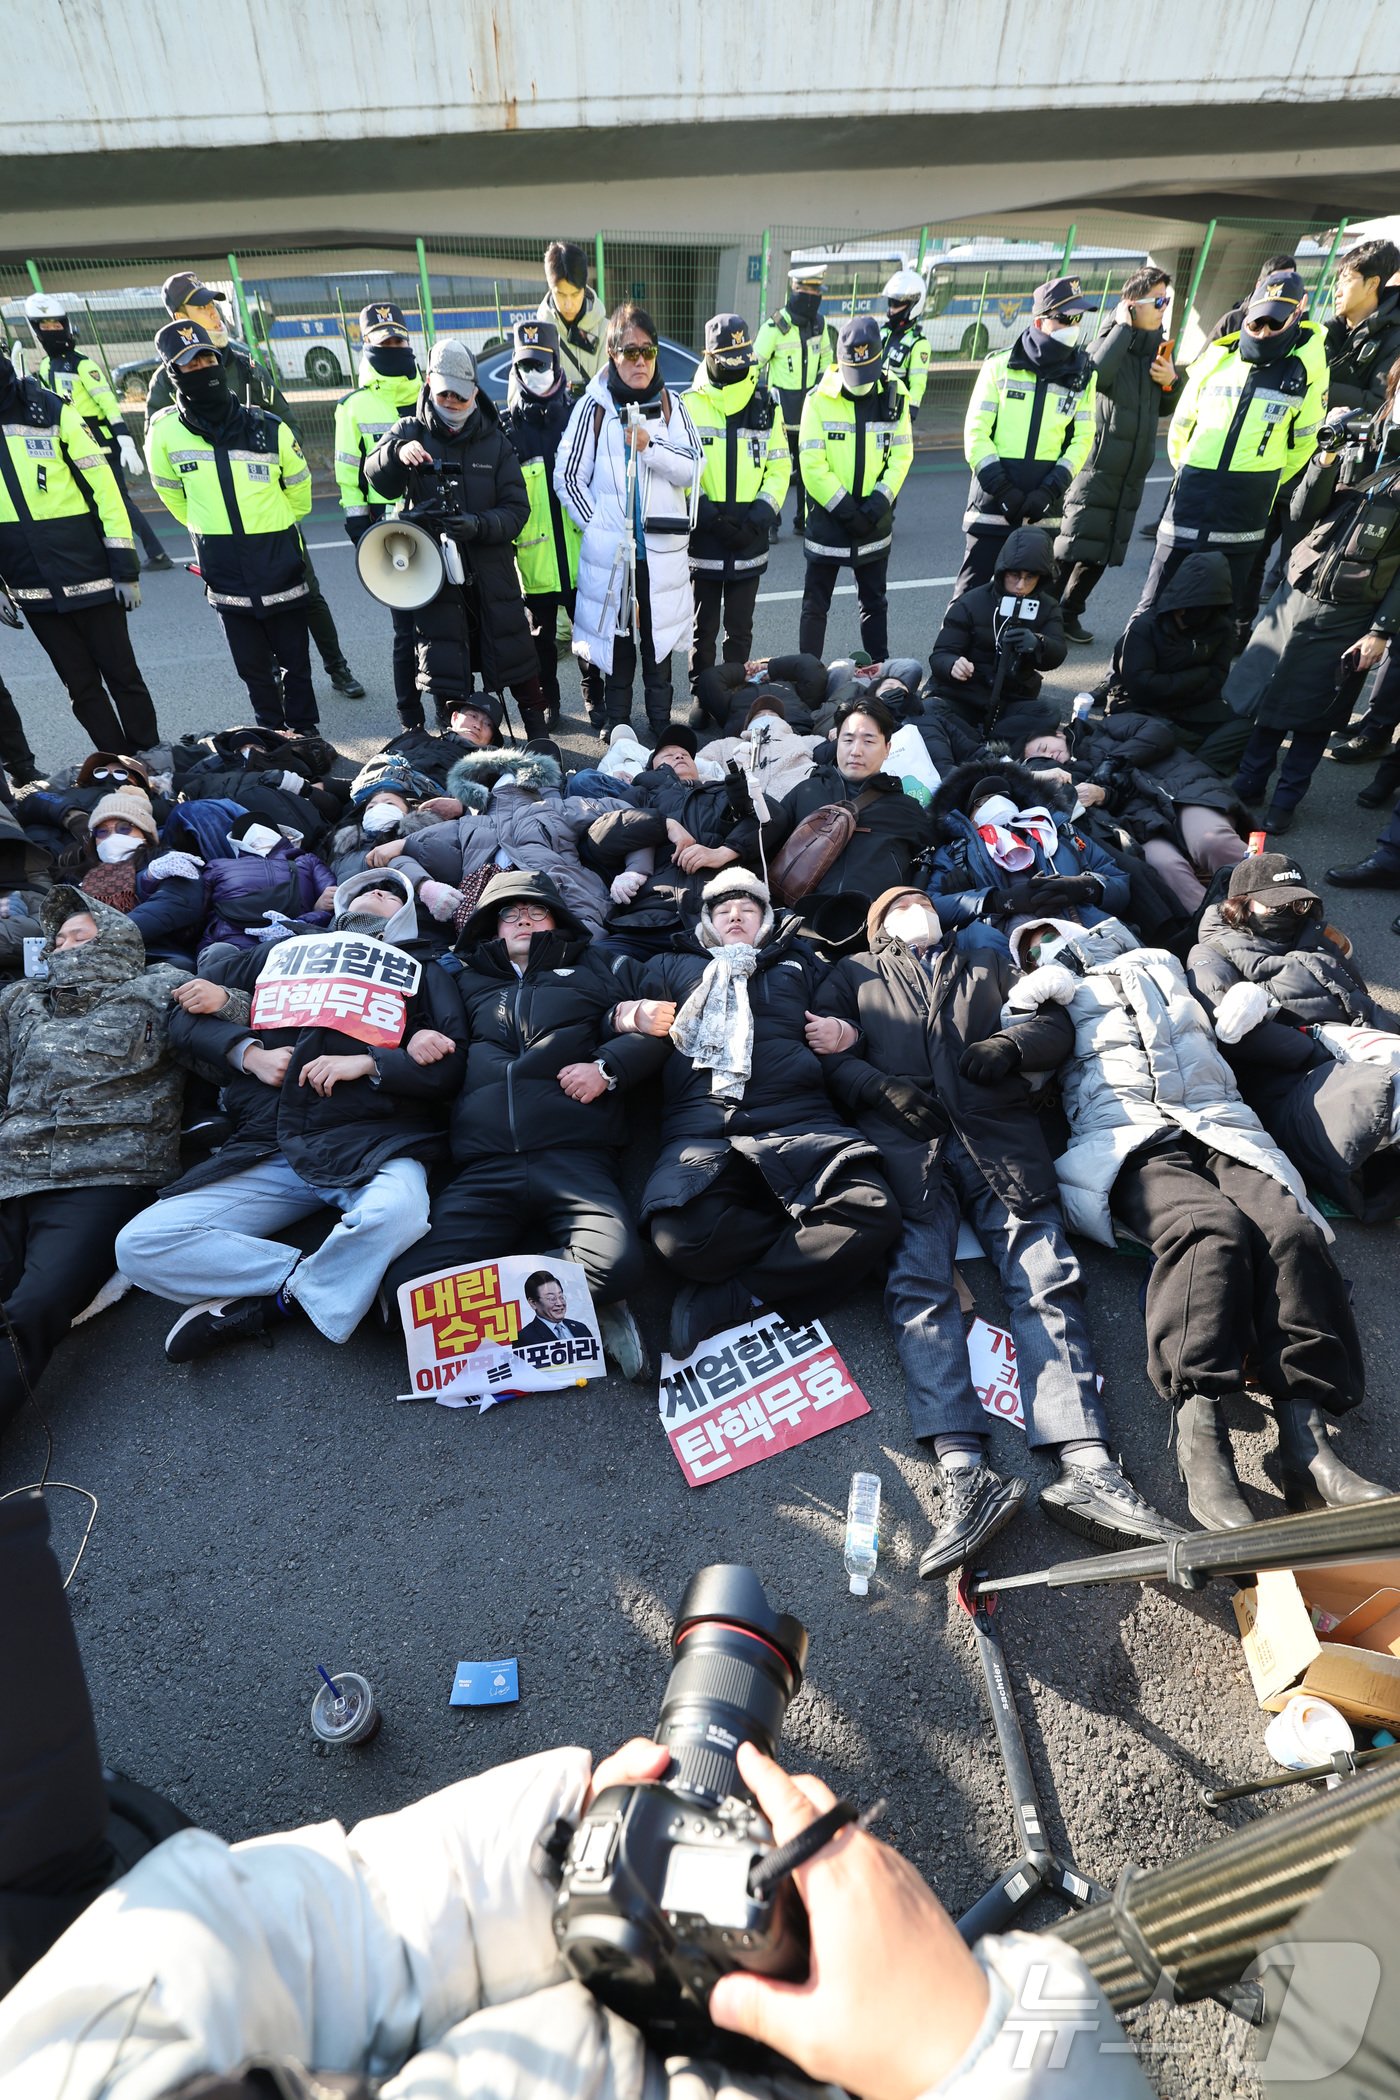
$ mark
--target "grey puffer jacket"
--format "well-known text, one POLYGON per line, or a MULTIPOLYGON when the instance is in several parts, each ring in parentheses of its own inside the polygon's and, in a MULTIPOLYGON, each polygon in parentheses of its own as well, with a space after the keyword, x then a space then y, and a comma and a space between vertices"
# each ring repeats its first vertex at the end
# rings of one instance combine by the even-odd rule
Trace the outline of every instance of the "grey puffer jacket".
POLYGON ((60 884, 46 896, 40 912, 50 976, 17 981, 0 992, 0 1199, 87 1186, 160 1186, 177 1171, 179 1125, 185 1075, 168 1047, 172 992, 190 973, 164 964, 148 968, 142 936, 127 916, 74 888, 60 884), (81 911, 90 914, 99 929, 94 941, 55 955, 51 944, 64 920, 81 911))
POLYGON ((1245 928, 1230 928, 1214 905, 1204 913, 1187 963, 1192 990, 1213 1018, 1222 999, 1236 984, 1263 984, 1271 1002, 1265 1018, 1224 1049, 1245 1100, 1313 1186, 1365 1224, 1400 1216, 1400 1154, 1390 1143, 1394 1105, 1392 1073, 1386 1065, 1337 1060, 1309 1030, 1316 1024, 1354 1025, 1400 1036, 1400 1018, 1375 1001, 1361 975, 1318 923, 1309 923, 1293 949, 1265 940, 1245 928))
MULTIPOLYGON (((550 1924, 554 1889, 541 1870, 541 1842, 580 1816, 591 1770, 587 1751, 565 1747, 485 1772, 348 1831, 332 1820, 233 1846, 196 1829, 170 1837, 92 1905, 0 2003, 0 2092, 64 2095, 64 2100, 153 2100, 240 2070, 250 2058, 341 2074, 335 2090, 402 2100, 802 2100, 836 2093, 781 2071, 738 2072, 701 2057, 661 2061, 635 2028, 566 1975, 550 1924)), ((989 2002, 976 2034, 937 2088, 938 2100, 1150 2100, 1150 2089, 1103 1996, 1073 1950, 1051 1935, 1014 1934, 981 1940, 975 1951, 989 1978, 989 2002)))
POLYGON ((1071 1229, 1111 1247, 1115 1241, 1109 1198, 1118 1174, 1131 1155, 1159 1137, 1177 1130, 1269 1176, 1285 1187, 1330 1241, 1333 1234, 1309 1203, 1302 1178, 1243 1100, 1204 1011, 1192 996, 1183 967, 1168 951, 1144 948, 1120 921, 1107 919, 1067 940, 1065 966, 1058 961, 1031 972, 1012 989, 1005 1011, 1007 1022, 1022 1017, 1048 999, 1066 1005, 1075 1029, 1075 1048, 1061 1071, 1061 1093, 1072 1141, 1055 1163, 1067 1222, 1071 1229))
POLYGON ((1066 494, 1062 524, 1054 546, 1057 560, 1118 567, 1125 559, 1145 482, 1155 455, 1159 418, 1171 409, 1175 395, 1152 381, 1149 371, 1162 340, 1160 328, 1146 331, 1115 322, 1086 350, 1096 373, 1095 433, 1088 459, 1066 494))
POLYGON ((502 863, 547 876, 592 936, 601 932, 610 901, 602 878, 581 864, 577 847, 596 811, 581 798, 564 799, 561 768, 548 754, 489 749, 472 752, 455 763, 448 776, 447 792, 462 802, 467 815, 417 831, 407 849, 393 864, 416 884, 427 877, 459 888, 464 878, 506 856, 502 863))

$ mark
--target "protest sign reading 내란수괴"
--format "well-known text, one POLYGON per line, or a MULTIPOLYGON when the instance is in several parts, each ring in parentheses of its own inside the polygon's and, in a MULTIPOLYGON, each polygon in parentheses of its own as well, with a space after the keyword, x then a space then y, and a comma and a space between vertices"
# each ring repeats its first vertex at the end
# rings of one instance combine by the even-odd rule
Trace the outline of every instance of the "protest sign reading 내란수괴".
POLYGON ((704 1341, 684 1363, 663 1355, 659 1395, 659 1416, 688 1484, 695 1487, 740 1470, 871 1411, 822 1325, 815 1321, 793 1328, 777 1314, 756 1309, 751 1320, 704 1341))
POLYGON ((303 937, 293 936, 273 946, 261 966, 250 1019, 255 1030, 324 1026, 375 1047, 397 1048, 405 1032, 408 1000, 418 988, 422 967, 418 960, 391 944, 363 934, 321 933, 303 937))
POLYGON ((398 1305, 406 1343, 412 1391, 399 1399, 433 1399, 448 1407, 489 1406, 502 1393, 559 1391, 605 1375, 602 1342, 584 1271, 574 1262, 536 1256, 513 1256, 435 1272, 411 1280, 398 1288, 398 1305))

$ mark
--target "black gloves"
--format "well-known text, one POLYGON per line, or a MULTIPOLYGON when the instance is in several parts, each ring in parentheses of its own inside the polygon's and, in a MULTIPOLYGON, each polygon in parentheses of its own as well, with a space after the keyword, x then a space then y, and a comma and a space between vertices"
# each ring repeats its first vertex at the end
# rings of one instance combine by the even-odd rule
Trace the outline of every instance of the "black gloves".
POLYGON ((1071 876, 1051 875, 1031 878, 1031 910, 1070 908, 1097 902, 1103 893, 1103 887, 1097 875, 1085 873, 1071 876))
POLYGON ((836 522, 849 529, 855 526, 860 517, 860 508, 853 496, 848 491, 841 498, 832 514, 836 522))
POLYGON ((716 525, 720 517, 719 508, 713 499, 702 492, 697 500, 696 523, 697 530, 710 528, 716 525))
POLYGON ((1055 492, 1042 484, 1025 495, 1021 511, 1021 521, 1027 525, 1036 524, 1047 515, 1056 499, 1055 492))
POLYGON ((948 1119, 940 1106, 924 1089, 909 1079, 897 1076, 882 1077, 874 1090, 871 1106, 912 1136, 932 1140, 944 1135, 949 1127, 948 1119))
POLYGON ((1022 1061, 1020 1046, 1011 1037, 996 1035, 982 1042, 969 1045, 965 1048, 959 1061, 959 1071, 962 1076, 979 1084, 989 1084, 1005 1078, 1018 1069, 1022 1061))
POLYGON ((480 526, 480 519, 476 514, 468 512, 455 515, 446 522, 444 528, 452 540, 459 545, 470 543, 478 537, 480 526))
POLYGON ((873 493, 864 498, 858 507, 869 537, 874 538, 887 528, 893 509, 884 494, 873 493))
POLYGON ((998 639, 998 647, 1012 661, 1037 653, 1039 646, 1039 637, 1033 628, 1010 619, 1001 630, 998 639))
POLYGON ((1014 526, 1022 522, 1025 512, 1025 496, 1023 491, 1009 484, 997 497, 997 506, 1002 512, 1010 525, 1014 526))
POLYGON ((1011 877, 1000 886, 986 892, 983 907, 983 917, 1022 916, 1031 912, 1035 901, 1034 878, 1021 875, 1011 877))
POLYGON ((377 521, 372 511, 356 515, 347 515, 343 521, 345 531, 352 544, 356 546, 370 528, 377 521))

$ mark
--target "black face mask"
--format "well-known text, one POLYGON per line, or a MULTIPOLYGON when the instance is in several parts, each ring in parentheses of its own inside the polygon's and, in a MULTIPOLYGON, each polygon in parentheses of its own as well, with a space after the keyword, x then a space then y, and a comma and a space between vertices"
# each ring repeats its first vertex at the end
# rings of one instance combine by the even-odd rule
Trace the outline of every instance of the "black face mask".
POLYGON ((379 375, 409 379, 416 377, 417 370, 414 352, 411 346, 398 347, 376 346, 368 349, 366 355, 371 369, 379 375))
POLYGON ((41 328, 38 332, 40 345, 45 354, 54 358, 66 357, 74 352, 75 340, 69 328, 41 328))
POLYGON ((891 327, 896 330, 902 330, 910 323, 912 316, 912 301, 892 302, 888 306, 888 316, 891 327))
POLYGON ((222 365, 217 364, 196 369, 180 368, 175 372, 176 393, 191 406, 205 413, 216 413, 233 398, 222 365))
POLYGON ((1251 909, 1249 916, 1249 928, 1252 933, 1273 945, 1285 948, 1294 948, 1311 923, 1312 914, 1301 915, 1285 906, 1274 910, 1251 909))
POLYGON ((818 321, 820 310, 820 297, 819 293, 799 292, 791 292, 788 298, 787 305, 792 318, 802 324, 813 325, 818 321))
POLYGON ((1239 338, 1239 352, 1244 361, 1252 364, 1271 365, 1293 353, 1301 327, 1296 317, 1281 329, 1261 337, 1252 336, 1242 327, 1239 338))

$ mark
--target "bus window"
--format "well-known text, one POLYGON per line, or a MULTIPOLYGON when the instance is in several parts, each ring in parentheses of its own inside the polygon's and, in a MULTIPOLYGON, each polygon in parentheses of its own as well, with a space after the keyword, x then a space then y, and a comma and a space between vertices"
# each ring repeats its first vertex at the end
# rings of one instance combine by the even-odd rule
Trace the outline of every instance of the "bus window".
POLYGON ((931 282, 925 309, 926 316, 931 319, 938 318, 947 311, 954 293, 954 281, 950 275, 939 273, 931 282))

